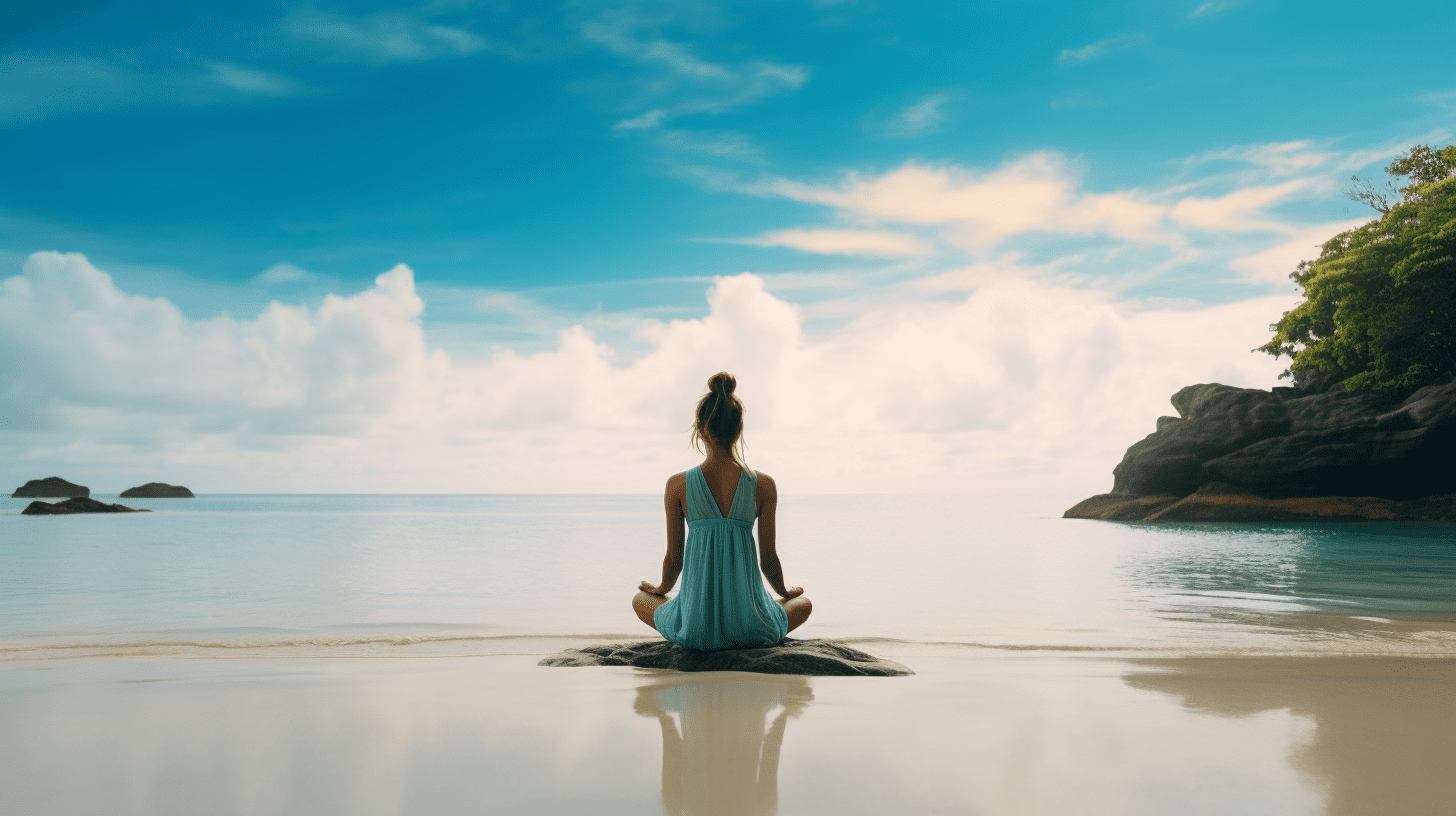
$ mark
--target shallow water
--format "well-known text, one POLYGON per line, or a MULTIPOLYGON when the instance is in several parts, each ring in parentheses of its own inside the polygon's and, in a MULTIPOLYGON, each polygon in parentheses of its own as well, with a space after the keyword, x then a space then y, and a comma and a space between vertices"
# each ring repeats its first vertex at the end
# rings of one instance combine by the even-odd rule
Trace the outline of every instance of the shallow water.
MULTIPOLYGON (((195 500, 130 500, 153 514, 31 518, 18 515, 26 500, 0 499, 0 660, 127 654, 241 655, 470 655, 519 653, 556 640, 650 635, 626 604, 642 577, 656 580, 664 544, 659 496, 205 496, 195 500)), ((1079 496, 787 496, 780 507, 780 550, 789 584, 802 584, 816 604, 813 620, 795 635, 900 643, 912 653, 986 649, 1126 653, 1456 655, 1456 524, 1139 524, 1060 519, 1060 512, 1079 496)))

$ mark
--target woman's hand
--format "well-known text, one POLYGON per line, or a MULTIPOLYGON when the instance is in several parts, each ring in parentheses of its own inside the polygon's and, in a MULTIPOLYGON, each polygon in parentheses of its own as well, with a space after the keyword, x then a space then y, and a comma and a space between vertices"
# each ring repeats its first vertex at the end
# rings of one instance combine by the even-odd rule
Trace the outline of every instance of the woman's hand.
POLYGON ((643 580, 639 585, 639 589, 647 594, 665 597, 667 592, 661 590, 660 588, 646 580, 643 580))
POLYGON ((786 592, 780 592, 781 595, 784 599, 789 600, 803 595, 804 591, 803 587, 789 587, 786 592))

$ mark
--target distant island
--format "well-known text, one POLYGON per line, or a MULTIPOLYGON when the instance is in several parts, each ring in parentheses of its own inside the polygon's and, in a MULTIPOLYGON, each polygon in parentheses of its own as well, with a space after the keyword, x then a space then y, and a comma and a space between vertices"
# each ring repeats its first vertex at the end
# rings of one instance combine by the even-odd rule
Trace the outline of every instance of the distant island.
POLYGON ((50 477, 42 479, 31 480, 12 493, 12 498, 60 498, 89 497, 91 491, 87 487, 75 484, 59 477, 50 477))
POLYGON ((1383 188, 1356 178, 1348 196, 1371 205, 1382 217, 1326 241, 1317 260, 1301 262, 1290 277, 1302 287, 1306 300, 1270 327, 1275 337, 1255 351, 1290 357, 1293 385, 1265 391, 1211 383, 1186 386, 1170 398, 1179 416, 1158 418, 1156 432, 1131 446, 1115 469, 1113 491, 1086 499, 1064 512, 1068 518, 1158 521, 1456 521, 1456 319, 1456 145, 1437 149, 1418 144, 1385 169, 1393 178, 1409 180, 1404 188, 1387 181, 1383 188))
MULTIPOLYGON (((30 480, 12 494, 12 498, 63 498, 67 500, 53 503, 34 501, 22 511, 22 515, 66 515, 92 513, 150 512, 129 507, 119 504, 106 503, 90 498, 90 489, 58 477, 30 480)), ((120 495, 125 498, 196 498, 191 490, 184 486, 154 482, 124 490, 120 495)))
POLYGON ((178 485, 172 485, 156 482, 152 482, 140 486, 127 489, 119 495, 123 498, 196 498, 191 490, 184 486, 178 485))
POLYGON ((150 510, 130 508, 119 504, 110 504, 84 497, 77 497, 54 503, 34 501, 22 511, 22 515, 66 515, 92 513, 118 513, 151 512, 150 510))

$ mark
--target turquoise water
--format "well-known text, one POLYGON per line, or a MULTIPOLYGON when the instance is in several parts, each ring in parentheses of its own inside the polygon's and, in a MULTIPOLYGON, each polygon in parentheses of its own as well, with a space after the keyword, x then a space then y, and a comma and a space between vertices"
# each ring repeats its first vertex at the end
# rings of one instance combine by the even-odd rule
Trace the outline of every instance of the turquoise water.
MULTIPOLYGON (((119 516, 24 517, 25 500, 0 499, 0 658, 11 660, 103 654, 282 654, 385 655, 510 653, 523 639, 649 636, 627 605, 640 579, 657 579, 664 545, 658 496, 204 496, 195 500, 131 500, 154 513, 119 516)), ((788 583, 803 585, 816 604, 814 619, 795 636, 898 640, 940 649, 1396 654, 1456 654, 1456 525, 1392 524, 1127 524, 1060 519, 1060 512, 1079 496, 801 496, 782 500, 780 550, 788 583)))

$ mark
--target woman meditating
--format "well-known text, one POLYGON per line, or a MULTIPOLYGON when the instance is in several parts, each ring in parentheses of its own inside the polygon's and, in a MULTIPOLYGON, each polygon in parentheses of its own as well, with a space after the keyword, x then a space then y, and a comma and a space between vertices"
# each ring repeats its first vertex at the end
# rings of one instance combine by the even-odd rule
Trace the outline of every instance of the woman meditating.
POLYGON ((708 381, 709 392, 698 401, 692 441, 707 448, 703 464, 669 478, 664 495, 667 524, 667 548, 660 585, 643 581, 632 605, 639 618, 675 644, 704 651, 773 645, 808 619, 813 606, 800 587, 786 588, 776 548, 776 485, 767 474, 753 472, 742 464, 743 405, 733 394, 737 380, 722 371, 708 381), (681 574, 684 587, 671 601, 666 597, 681 574), (759 577, 759 569, 781 600, 772 600, 759 577), (759 530, 756 558, 752 529, 756 516, 759 530))

